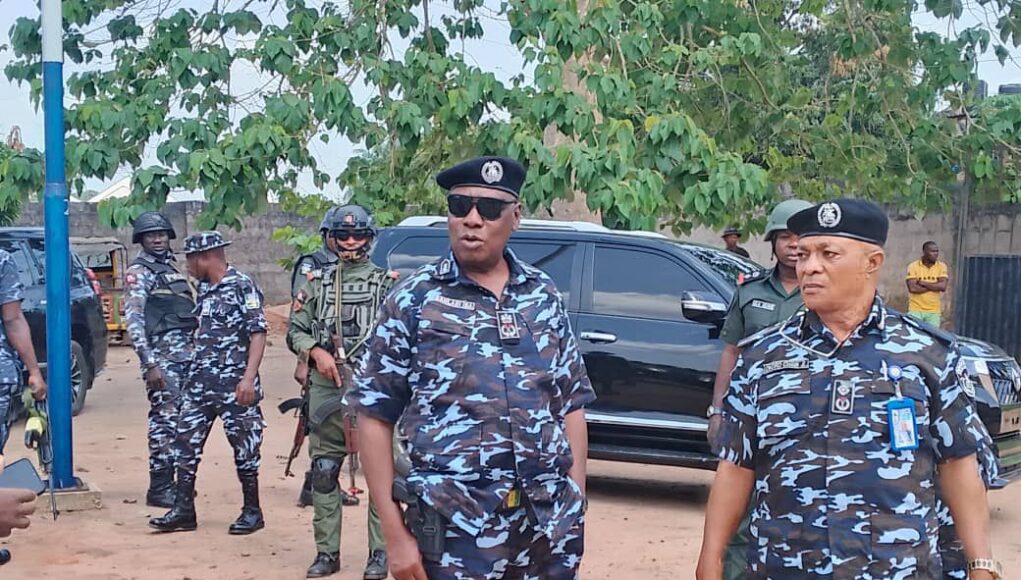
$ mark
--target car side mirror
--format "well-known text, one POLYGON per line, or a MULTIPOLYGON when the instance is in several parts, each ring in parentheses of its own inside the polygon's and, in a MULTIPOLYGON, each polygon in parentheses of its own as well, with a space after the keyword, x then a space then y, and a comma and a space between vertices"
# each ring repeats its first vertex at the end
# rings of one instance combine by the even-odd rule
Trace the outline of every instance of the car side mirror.
POLYGON ((722 323, 729 307, 716 297, 706 292, 692 291, 685 291, 682 295, 682 305, 683 315, 688 319, 698 323, 715 324, 722 323))

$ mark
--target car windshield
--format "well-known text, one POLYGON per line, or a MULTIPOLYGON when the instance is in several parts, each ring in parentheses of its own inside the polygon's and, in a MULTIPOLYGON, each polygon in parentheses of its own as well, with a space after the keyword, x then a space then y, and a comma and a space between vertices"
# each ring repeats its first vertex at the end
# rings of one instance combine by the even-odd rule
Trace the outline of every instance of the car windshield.
POLYGON ((736 286, 741 277, 754 274, 765 269, 757 263, 721 249, 695 245, 681 242, 677 242, 682 248, 711 269, 731 285, 736 286))

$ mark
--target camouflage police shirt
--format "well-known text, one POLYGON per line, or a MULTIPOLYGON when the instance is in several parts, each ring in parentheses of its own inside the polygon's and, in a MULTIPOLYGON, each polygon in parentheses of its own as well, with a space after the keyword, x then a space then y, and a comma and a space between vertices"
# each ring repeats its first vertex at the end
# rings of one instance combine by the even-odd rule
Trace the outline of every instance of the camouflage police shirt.
MULTIPOLYGON (((19 275, 18 269, 13 257, 6 251, 0 250, 0 306, 23 300, 23 288, 19 275)), ((1 319, 0 322, 0 384, 20 383, 21 375, 21 363, 20 358, 8 338, 7 331, 1 319)))
POLYGON ((451 255, 417 271, 393 289, 382 305, 352 396, 360 412, 389 423, 400 422, 413 466, 407 481, 426 501, 460 529, 476 536, 512 490, 524 494, 537 528, 555 541, 568 532, 584 511, 580 488, 567 474, 574 461, 565 432, 565 416, 590 404, 595 397, 563 304, 549 276, 521 262, 509 250, 504 254, 512 272, 501 300, 462 274, 451 255))
MULTIPOLYGON (((124 320, 135 351, 139 358, 142 372, 158 364, 160 357, 167 357, 174 362, 187 362, 192 356, 191 333, 175 330, 149 339, 146 333, 145 309, 148 298, 158 284, 158 275, 150 269, 140 264, 134 264, 125 271, 124 312, 124 320)), ((139 253, 139 257, 152 262, 161 261, 175 261, 172 253, 166 258, 161 258, 144 250, 139 253)))
MULTIPOLYGON (((229 265, 225 275, 216 286, 206 282, 200 283, 197 297, 198 325, 195 335, 193 360, 187 391, 194 396, 209 392, 232 394, 245 373, 247 365, 251 335, 267 332, 267 324, 264 313, 262 292, 251 278, 229 265)), ((261 382, 256 378, 256 396, 259 401, 262 397, 261 382)))
POLYGON ((833 335, 813 313, 803 310, 789 320, 747 339, 724 403, 720 458, 755 471, 751 531, 756 540, 750 547, 749 560, 754 578, 819 577, 841 579, 918 578, 939 577, 936 464, 976 453, 980 437, 975 410, 959 379, 960 356, 952 336, 920 325, 900 313, 888 310, 877 296, 867 320, 839 347, 833 335), (894 400, 914 407, 919 445, 916 450, 893 450, 887 406, 894 400))

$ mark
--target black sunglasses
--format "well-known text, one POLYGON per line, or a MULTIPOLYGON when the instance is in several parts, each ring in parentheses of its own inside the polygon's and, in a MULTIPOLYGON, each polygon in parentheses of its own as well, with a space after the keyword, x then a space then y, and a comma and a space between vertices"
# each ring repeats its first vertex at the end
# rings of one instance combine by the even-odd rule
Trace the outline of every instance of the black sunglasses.
POLYGON ((350 239, 357 241, 361 241, 369 239, 372 235, 370 231, 361 230, 353 231, 335 230, 331 233, 333 238, 339 241, 346 241, 350 239))
POLYGON ((451 215, 458 218, 463 218, 469 215, 473 207, 476 208, 479 214, 484 220, 491 221, 498 219, 506 206, 516 204, 518 201, 507 201, 493 198, 483 197, 475 197, 459 194, 452 194, 447 197, 448 210, 451 215))

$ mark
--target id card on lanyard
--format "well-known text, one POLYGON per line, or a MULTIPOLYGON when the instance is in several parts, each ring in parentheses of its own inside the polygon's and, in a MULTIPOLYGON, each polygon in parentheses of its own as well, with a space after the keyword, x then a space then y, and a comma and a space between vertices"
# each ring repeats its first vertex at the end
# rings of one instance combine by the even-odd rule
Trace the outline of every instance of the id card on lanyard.
POLYGON ((886 407, 890 436, 891 449, 895 451, 913 450, 919 448, 919 443, 914 403, 912 399, 903 397, 900 387, 900 381, 903 375, 902 370, 896 366, 891 366, 886 369, 887 378, 895 385, 896 397, 886 403, 886 407))

